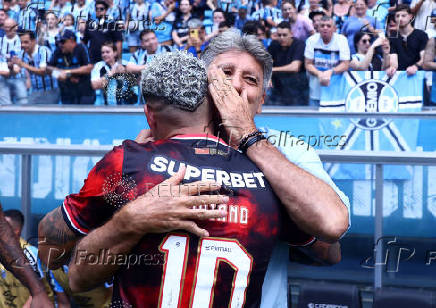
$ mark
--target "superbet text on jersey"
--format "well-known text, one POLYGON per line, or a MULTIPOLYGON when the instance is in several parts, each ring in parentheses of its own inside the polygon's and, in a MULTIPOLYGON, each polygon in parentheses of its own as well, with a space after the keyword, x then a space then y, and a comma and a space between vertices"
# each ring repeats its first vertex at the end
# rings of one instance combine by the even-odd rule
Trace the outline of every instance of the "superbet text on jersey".
MULTIPOLYGON (((167 140, 160 140, 153 143, 139 144, 133 141, 127 141, 107 154, 92 170, 79 194, 70 195, 65 199, 63 207, 64 218, 72 230, 83 235, 105 223, 120 206, 176 173, 182 164, 186 166, 184 183, 202 180, 212 180, 224 185, 231 194, 229 203, 223 207, 227 210, 227 217, 198 222, 199 226, 208 230, 211 237, 201 238, 180 230, 163 234, 147 234, 127 256, 111 256, 111 260, 124 261, 114 279, 114 301, 126 303, 134 307, 163 307, 167 308, 186 307, 198 308, 213 307, 258 307, 260 303, 261 288, 273 246, 279 237, 295 245, 305 245, 313 241, 312 237, 300 231, 288 217, 263 174, 246 156, 228 146, 219 138, 203 135, 179 135, 167 140), (107 197, 117 191, 124 191, 124 198, 107 197), (113 180, 113 174, 121 174, 123 179, 113 180), (108 177, 114 187, 108 190, 108 177)), ((96 258, 108 257, 108 252, 104 252, 96 258)), ((219 207, 211 204, 210 208, 219 207)))

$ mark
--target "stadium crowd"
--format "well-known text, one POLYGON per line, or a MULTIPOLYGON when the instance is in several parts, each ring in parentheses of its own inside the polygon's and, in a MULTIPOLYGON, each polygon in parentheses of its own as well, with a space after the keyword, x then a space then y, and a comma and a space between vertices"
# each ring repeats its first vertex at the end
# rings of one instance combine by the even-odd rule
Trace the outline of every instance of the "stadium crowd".
MULTIPOLYGON (((412 75, 419 70, 434 70, 434 43, 436 19, 436 0, 393 1, 367 0, 304 0, 297 1, 281 0, 239 0, 235 1, 215 0, 136 0, 132 2, 125 0, 57 0, 49 1, 3 0, 0 18, 0 104, 94 104, 98 105, 137 104, 141 102, 138 86, 139 73, 154 55, 176 49, 185 50, 199 57, 211 38, 233 26, 244 33, 256 35, 274 58, 273 77, 267 95, 266 105, 306 105, 319 106, 320 86, 329 86, 332 74, 340 74, 347 70, 384 71, 391 77, 397 70, 412 75)), ((436 103, 436 95, 431 95, 433 75, 428 71, 424 88, 426 103, 436 103)))

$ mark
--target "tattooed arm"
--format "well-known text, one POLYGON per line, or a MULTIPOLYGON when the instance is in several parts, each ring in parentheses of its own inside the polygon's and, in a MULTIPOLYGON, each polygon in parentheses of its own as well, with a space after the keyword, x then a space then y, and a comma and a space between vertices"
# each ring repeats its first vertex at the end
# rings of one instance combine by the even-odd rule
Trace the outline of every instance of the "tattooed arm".
POLYGON ((68 263, 71 253, 76 243, 80 238, 70 229, 64 220, 61 209, 61 207, 57 207, 46 215, 40 222, 38 228, 38 232, 40 240, 38 249, 39 257, 43 263, 47 265, 49 269, 56 269, 63 265, 68 263))
POLYGON ((33 298, 31 307, 33 308, 42 307, 53 307, 50 302, 46 294, 43 286, 30 266, 20 247, 20 244, 16 236, 5 219, 1 204, 0 205, 0 261, 4 266, 8 270, 28 288, 33 298))

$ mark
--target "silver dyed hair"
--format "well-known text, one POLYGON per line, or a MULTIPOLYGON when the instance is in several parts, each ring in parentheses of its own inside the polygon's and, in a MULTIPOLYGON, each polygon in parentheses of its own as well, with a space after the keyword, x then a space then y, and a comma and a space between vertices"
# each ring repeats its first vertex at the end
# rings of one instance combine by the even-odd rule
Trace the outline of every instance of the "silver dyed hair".
POLYGON ((271 56, 264 47, 262 43, 253 35, 241 35, 237 29, 229 29, 212 39, 210 43, 201 55, 201 59, 205 62, 207 68, 211 64, 215 57, 223 53, 230 51, 239 51, 246 52, 251 55, 260 63, 263 68, 263 87, 265 92, 267 88, 272 74, 273 61, 271 56))
POLYGON ((162 99, 168 104, 172 105, 180 109, 193 112, 204 100, 207 94, 208 85, 206 68, 203 62, 184 51, 172 51, 174 52, 163 53, 155 56, 151 62, 147 63, 146 67, 142 72, 142 81, 141 79, 142 95, 145 97, 152 97, 162 99))

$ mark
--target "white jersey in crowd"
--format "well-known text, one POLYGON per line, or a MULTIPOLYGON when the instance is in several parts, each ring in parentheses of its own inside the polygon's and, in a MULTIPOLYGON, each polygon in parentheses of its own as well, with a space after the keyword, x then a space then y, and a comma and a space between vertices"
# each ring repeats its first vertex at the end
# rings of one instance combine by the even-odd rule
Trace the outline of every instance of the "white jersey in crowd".
MULTIPOLYGON (((422 5, 419 10, 416 14, 414 22, 414 27, 415 29, 419 29, 424 31, 428 29, 433 28, 433 24, 430 23, 430 16, 433 10, 436 9, 436 2, 433 0, 424 0, 422 5)), ((412 8, 421 0, 412 0, 410 7, 412 8)))
MULTIPOLYGON (((341 34, 333 33, 331 41, 327 44, 324 43, 319 33, 316 33, 307 39, 304 56, 306 58, 314 61, 314 65, 318 70, 325 71, 331 69, 339 64, 340 61, 350 61, 350 52, 347 38, 341 34)), ((320 100, 320 84, 319 80, 316 76, 309 74, 309 78, 310 98, 314 100, 320 100)))
POLYGON ((12 50, 17 56, 20 53, 21 49, 21 42, 19 36, 17 35, 10 39, 6 37, 6 35, 2 37, 0 37, 0 55, 5 56, 10 55, 12 50))
POLYGON ((130 32, 141 31, 148 26, 148 16, 150 5, 146 2, 139 5, 135 3, 130 6, 130 8, 129 29, 128 29, 130 32))
POLYGON ((155 53, 153 54, 148 54, 146 50, 144 49, 138 49, 135 53, 134 52, 127 63, 131 63, 139 65, 143 65, 149 62, 153 59, 153 57, 161 53, 170 52, 172 51, 170 46, 164 45, 159 45, 155 53))

